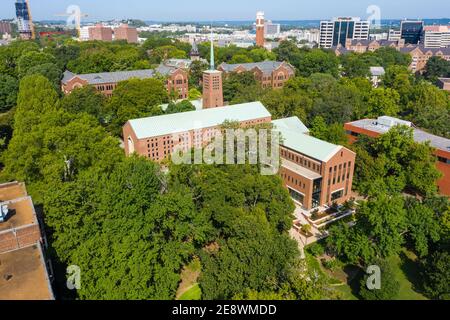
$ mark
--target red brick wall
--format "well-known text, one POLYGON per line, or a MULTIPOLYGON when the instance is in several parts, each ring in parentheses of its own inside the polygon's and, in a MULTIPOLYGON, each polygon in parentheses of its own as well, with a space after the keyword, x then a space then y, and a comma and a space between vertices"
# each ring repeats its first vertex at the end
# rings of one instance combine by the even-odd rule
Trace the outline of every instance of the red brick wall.
POLYGON ((348 149, 343 147, 340 151, 335 154, 331 159, 324 164, 322 174, 323 178, 322 185, 322 191, 321 204, 333 204, 331 198, 333 193, 343 189, 343 196, 335 200, 339 204, 343 203, 351 198, 355 164, 356 158, 356 154, 348 149))
POLYGON ((182 69, 178 69, 173 73, 171 74, 166 83, 167 89, 170 94, 174 89, 178 94, 178 99, 188 99, 189 87, 189 76, 188 72, 182 69))
MULTIPOLYGON (((131 138, 135 153, 148 158, 154 161, 161 161, 169 157, 172 153, 175 147, 184 142, 185 151, 193 147, 200 147, 212 140, 215 130, 219 130, 221 126, 206 128, 196 131, 181 132, 173 135, 172 134, 161 136, 150 137, 143 139, 138 139, 133 130, 129 122, 127 122, 123 128, 123 133, 125 152, 128 157, 131 154, 130 149, 130 144, 129 139, 131 138), (205 141, 201 140, 205 137, 210 138, 209 140, 205 141), (197 140, 196 135, 200 135, 199 136, 197 140)), ((271 117, 267 117, 243 122, 241 124, 242 127, 271 122, 271 117)))

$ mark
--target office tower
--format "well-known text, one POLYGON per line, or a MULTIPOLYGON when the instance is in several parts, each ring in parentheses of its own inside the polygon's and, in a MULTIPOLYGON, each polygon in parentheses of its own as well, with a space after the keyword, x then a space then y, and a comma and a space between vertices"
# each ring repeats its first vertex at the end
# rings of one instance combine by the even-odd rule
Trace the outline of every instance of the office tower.
POLYGON ((441 48, 450 46, 450 25, 437 25, 435 26, 425 26, 423 31, 421 43, 423 44, 425 48, 441 48))
POLYGON ((405 20, 401 22, 401 29, 400 27, 401 34, 401 38, 404 39, 406 44, 418 44, 420 41, 423 31, 424 26, 424 22, 422 21, 417 21, 405 20))
POLYGON ((128 24, 122 24, 118 27, 114 31, 115 40, 125 40, 129 43, 138 43, 138 33, 136 28, 129 27, 128 24))
POLYGON ((275 35, 280 33, 281 31, 281 26, 280 24, 276 24, 272 23, 272 21, 268 20, 270 21, 265 22, 265 35, 275 35))
POLYGON ((347 39, 362 40, 367 40, 369 37, 370 21, 363 21, 359 18, 353 18, 341 17, 339 18, 335 18, 330 21, 321 21, 320 28, 320 41, 319 45, 323 48, 329 48, 334 47, 340 45, 344 47, 347 39))
POLYGON ((109 27, 103 26, 102 24, 98 24, 93 27, 89 27, 89 40, 108 41, 112 41, 113 39, 113 32, 111 28, 109 27))
POLYGON ((256 21, 256 46, 260 47, 264 47, 265 41, 265 33, 264 35, 265 29, 265 25, 264 12, 259 11, 261 12, 257 12, 256 21))
POLYGON ((391 29, 389 30, 388 39, 390 41, 400 41, 401 39, 401 31, 397 30, 391 29))
POLYGON ((16 10, 16 14, 17 20, 18 30, 21 38, 25 40, 34 39, 34 30, 28 0, 16 0, 15 6, 16 10))

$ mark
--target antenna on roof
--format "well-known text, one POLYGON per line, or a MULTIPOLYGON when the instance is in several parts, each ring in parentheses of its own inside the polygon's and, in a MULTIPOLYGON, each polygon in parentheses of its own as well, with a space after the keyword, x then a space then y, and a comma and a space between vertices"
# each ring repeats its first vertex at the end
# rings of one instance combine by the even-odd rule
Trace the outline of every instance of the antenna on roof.
POLYGON ((210 62, 210 70, 215 70, 215 63, 214 50, 213 35, 212 22, 210 27, 211 31, 211 37, 210 41, 211 41, 210 62))

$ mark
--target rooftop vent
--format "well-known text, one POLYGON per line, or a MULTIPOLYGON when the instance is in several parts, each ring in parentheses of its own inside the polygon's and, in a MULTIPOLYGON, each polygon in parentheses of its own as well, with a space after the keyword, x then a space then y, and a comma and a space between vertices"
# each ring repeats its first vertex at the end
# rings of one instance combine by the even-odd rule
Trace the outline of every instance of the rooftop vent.
POLYGON ((8 214, 9 210, 7 205, 1 205, 0 212, 0 223, 5 222, 8 214))

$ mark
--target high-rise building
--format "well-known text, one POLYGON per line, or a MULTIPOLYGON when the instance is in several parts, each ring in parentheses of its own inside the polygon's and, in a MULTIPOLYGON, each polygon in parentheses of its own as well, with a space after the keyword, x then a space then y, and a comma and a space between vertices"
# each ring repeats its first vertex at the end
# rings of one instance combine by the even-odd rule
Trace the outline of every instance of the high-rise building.
POLYGON ((365 40, 369 39, 370 21, 364 21, 359 18, 353 18, 341 17, 339 18, 335 18, 330 21, 321 21, 320 26, 320 41, 319 45, 323 48, 328 48, 335 47, 339 45, 345 47, 347 39, 361 40, 365 40))
POLYGON ((425 26, 423 31, 421 43, 423 44, 425 48, 441 48, 450 46, 450 25, 444 25, 438 26, 425 26))
POLYGON ((265 43, 265 23, 264 12, 258 11, 256 17, 256 46, 261 47, 263 48, 265 43))
POLYGON ((16 10, 16 14, 17 20, 18 30, 21 38, 25 40, 34 39, 34 29, 31 16, 29 5, 27 0, 16 0, 15 6, 16 10))
POLYGON ((401 39, 401 31, 397 30, 391 29, 389 30, 388 39, 390 41, 400 41, 401 39))
POLYGON ((113 32, 111 28, 112 27, 108 27, 101 25, 103 24, 98 24, 93 27, 89 27, 89 40, 108 41, 112 41, 113 39, 113 32))
POLYGON ((205 109, 221 107, 224 105, 223 96, 222 76, 222 72, 215 69, 215 63, 213 37, 211 32, 211 48, 210 69, 203 73, 203 108, 205 109))
POLYGON ((280 33, 281 31, 281 25, 279 24, 272 23, 272 21, 268 20, 270 21, 265 22, 265 35, 276 35, 280 33))
POLYGON ((129 27, 128 24, 121 24, 119 27, 114 30, 114 34, 115 40, 125 40, 129 43, 138 43, 138 36, 137 29, 135 28, 129 27))
POLYGON ((417 21, 405 20, 401 22, 401 26, 400 30, 401 34, 401 39, 404 39, 406 44, 418 44, 420 41, 423 31, 424 26, 424 22, 422 21, 417 21))
POLYGON ((11 23, 7 21, 0 21, 0 35, 5 33, 10 34, 12 33, 11 23))

